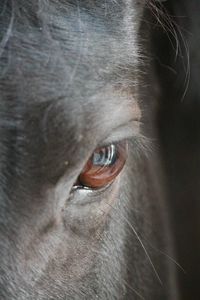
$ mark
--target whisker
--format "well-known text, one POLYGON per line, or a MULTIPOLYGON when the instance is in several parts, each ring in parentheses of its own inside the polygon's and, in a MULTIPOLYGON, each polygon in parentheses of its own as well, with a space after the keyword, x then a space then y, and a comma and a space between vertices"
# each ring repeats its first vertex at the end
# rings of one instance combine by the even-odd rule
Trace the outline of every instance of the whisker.
POLYGON ((141 297, 139 298, 145 300, 145 298, 136 290, 131 286, 130 287, 130 283, 129 285, 125 280, 122 279, 123 283, 130 289, 139 297, 141 297))
MULTIPOLYGON (((172 257, 168 254, 154 246, 150 243, 144 235, 143 234, 142 239, 145 240, 147 242, 149 247, 161 254, 167 258, 171 261, 185 274, 187 273, 186 271, 177 260, 172 257)), ((139 210, 133 210, 136 211, 137 213, 141 213, 140 212, 139 210)), ((110 205, 113 209, 114 207, 110 205)), ((105 204, 109 205, 108 203, 105 204)), ((113 220, 115 219, 113 218, 112 218, 113 220)))
POLYGON ((148 1, 148 5, 151 10, 152 14, 155 16, 158 23, 163 29, 167 36, 174 50, 173 42, 169 34, 171 34, 174 39, 176 44, 175 51, 175 59, 177 59, 178 55, 182 57, 182 60, 183 66, 185 70, 185 75, 184 88, 183 93, 181 97, 181 102, 183 101, 187 93, 189 87, 190 79, 190 57, 189 48, 186 39, 182 33, 187 31, 179 25, 174 19, 174 16, 171 15, 167 12, 162 3, 159 3, 159 7, 153 0, 149 2, 148 1), (186 64, 185 62, 184 58, 184 56, 186 60, 186 64), (182 46, 184 47, 181 47, 181 41, 182 42, 182 46))
MULTIPOLYGON (((139 292, 128 283, 125 279, 121 278, 120 277, 121 283, 122 281, 124 285, 125 285, 139 297, 141 298, 139 299, 145 300, 145 299, 141 294, 140 292, 139 292)), ((106 232, 106 239, 110 241, 115 243, 114 239, 112 238, 110 233, 108 232, 106 232)), ((101 251, 99 251, 95 249, 92 251, 97 254, 100 254, 101 256, 101 251)), ((117 251, 116 254, 116 255, 119 261, 120 261, 121 258, 119 256, 117 251)), ((111 219, 115 221, 115 219, 110 216, 111 219)), ((107 254, 107 258, 110 258, 109 255, 110 254, 107 254)), ((105 212, 101 209, 101 210, 103 213, 105 212)))
POLYGON ((105 203, 108 205, 117 212, 118 216, 126 222, 126 223, 133 232, 134 233, 142 248, 155 274, 160 284, 163 285, 163 283, 157 271, 155 266, 154 265, 150 256, 148 253, 147 249, 146 249, 144 244, 141 239, 139 235, 133 226, 129 221, 127 218, 122 215, 119 214, 116 208, 109 204, 109 203, 105 203))
POLYGON ((155 247, 150 243, 149 242, 143 235, 143 240, 144 238, 147 242, 149 247, 150 247, 154 250, 158 252, 169 259, 171 261, 185 274, 186 274, 186 272, 184 268, 173 258, 169 255, 161 250, 155 247))
MULTIPOLYGON (((8 27, 6 32, 3 38, 0 42, 0 57, 1 57, 3 53, 8 42, 12 32, 14 21, 14 3, 15 2, 11 1, 11 15, 8 27)), ((7 3, 3 4, 6 6, 7 3)), ((5 10, 5 7, 4 8, 5 10)))

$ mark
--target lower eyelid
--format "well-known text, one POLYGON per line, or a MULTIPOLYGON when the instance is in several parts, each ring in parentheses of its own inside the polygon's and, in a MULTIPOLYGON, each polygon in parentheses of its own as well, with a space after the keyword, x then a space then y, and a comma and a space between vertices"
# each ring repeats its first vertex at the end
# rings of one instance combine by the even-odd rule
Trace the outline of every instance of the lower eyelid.
POLYGON ((90 204, 98 201, 99 203, 103 201, 104 201, 104 197, 102 200, 102 195, 105 195, 108 191, 110 194, 115 183, 118 184, 118 181, 116 180, 113 182, 112 182, 106 186, 102 187, 103 188, 95 189, 87 188, 79 186, 75 186, 72 188, 70 196, 67 202, 73 205, 78 205, 82 206, 90 204))
POLYGON ((73 193, 73 191, 75 192, 77 190, 83 190, 88 192, 89 193, 95 193, 93 192, 98 193, 99 191, 99 193, 103 192, 109 188, 109 185, 110 187, 113 183, 114 182, 110 182, 109 184, 101 188, 93 188, 80 185, 77 185, 79 184, 73 186, 72 191, 73 193))

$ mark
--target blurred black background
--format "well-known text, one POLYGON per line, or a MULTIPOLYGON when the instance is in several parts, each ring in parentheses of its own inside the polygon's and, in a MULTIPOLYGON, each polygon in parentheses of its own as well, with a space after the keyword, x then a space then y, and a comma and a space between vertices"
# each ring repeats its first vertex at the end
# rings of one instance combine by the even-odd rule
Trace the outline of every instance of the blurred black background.
POLYGON ((162 157, 167 179, 168 199, 170 209, 171 221, 175 238, 175 242, 178 261, 185 270, 185 275, 183 271, 178 271, 178 277, 181 293, 181 299, 186 300, 200 300, 200 1, 194 0, 169 0, 160 5, 160 19, 164 24, 160 27, 159 20, 155 21, 152 38, 155 68, 161 89, 160 96, 160 109, 158 115, 158 125, 162 151, 162 157))

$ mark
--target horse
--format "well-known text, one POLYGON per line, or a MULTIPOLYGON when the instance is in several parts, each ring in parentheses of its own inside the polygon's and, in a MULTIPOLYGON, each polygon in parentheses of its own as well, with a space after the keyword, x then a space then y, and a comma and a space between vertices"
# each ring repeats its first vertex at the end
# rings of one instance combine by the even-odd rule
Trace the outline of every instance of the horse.
POLYGON ((165 177, 162 166, 159 143, 159 132, 156 122, 162 85, 158 78, 152 43, 154 32, 159 23, 158 9, 166 4, 155 1, 107 0, 29 0, 2 0, 0 6, 0 71, 0 259, 0 298, 4 300, 39 300, 56 299, 79 300, 83 299, 116 300, 130 299, 179 300, 173 232, 169 217, 170 213, 164 187, 165 177))

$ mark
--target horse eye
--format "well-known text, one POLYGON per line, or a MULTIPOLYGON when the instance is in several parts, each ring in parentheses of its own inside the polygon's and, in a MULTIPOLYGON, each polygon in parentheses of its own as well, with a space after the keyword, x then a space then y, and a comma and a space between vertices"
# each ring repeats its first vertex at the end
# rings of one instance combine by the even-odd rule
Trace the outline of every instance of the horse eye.
POLYGON ((124 142, 120 142, 97 148, 87 162, 80 175, 77 182, 79 186, 92 188, 94 189, 103 188, 114 180, 123 168, 126 161, 127 155, 127 150, 128 146, 127 141, 122 141, 124 142))

